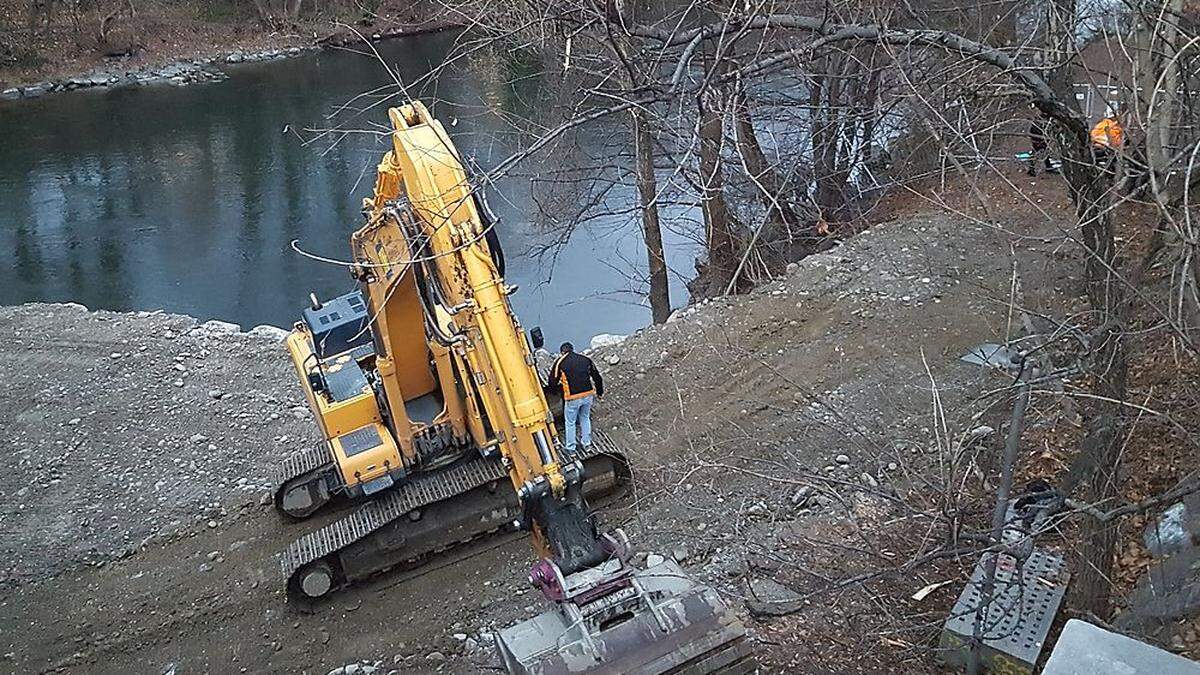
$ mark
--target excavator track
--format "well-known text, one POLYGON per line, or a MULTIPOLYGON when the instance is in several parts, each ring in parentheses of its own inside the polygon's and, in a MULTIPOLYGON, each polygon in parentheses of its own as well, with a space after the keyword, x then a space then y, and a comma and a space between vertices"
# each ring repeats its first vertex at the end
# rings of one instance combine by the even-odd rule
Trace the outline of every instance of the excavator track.
MULTIPOLYGON (((501 529, 520 514, 515 495, 508 482, 507 472, 498 458, 475 457, 436 471, 413 477, 335 521, 295 540, 278 558, 290 597, 303 601, 321 597, 338 588, 399 565, 442 552, 501 529)), ((592 447, 576 454, 585 464, 584 494, 595 498, 612 492, 628 481, 630 471, 624 454, 608 435, 596 432, 592 447)))
POLYGON ((314 513, 333 498, 332 484, 336 481, 336 467, 327 441, 292 453, 276 466, 274 480, 276 487, 274 498, 276 508, 281 512, 295 519, 303 519, 314 513))

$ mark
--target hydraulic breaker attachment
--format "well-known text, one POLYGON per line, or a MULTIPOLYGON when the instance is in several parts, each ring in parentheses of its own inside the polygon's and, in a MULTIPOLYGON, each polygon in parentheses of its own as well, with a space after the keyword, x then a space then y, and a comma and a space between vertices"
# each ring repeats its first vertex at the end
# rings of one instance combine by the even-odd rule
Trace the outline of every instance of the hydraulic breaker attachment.
POLYGON ((499 632, 496 645, 501 659, 508 673, 527 675, 614 673, 661 674, 753 673, 757 667, 743 624, 713 589, 690 579, 674 561, 668 560, 641 570, 617 556, 600 565, 563 577, 553 563, 543 559, 531 571, 531 580, 555 604, 551 610, 499 632))

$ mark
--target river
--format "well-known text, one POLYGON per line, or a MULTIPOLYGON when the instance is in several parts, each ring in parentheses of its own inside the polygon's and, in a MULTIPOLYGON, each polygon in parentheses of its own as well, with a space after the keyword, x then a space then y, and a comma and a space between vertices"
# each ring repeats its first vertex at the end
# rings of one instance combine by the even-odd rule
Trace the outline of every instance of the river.
MULTIPOLYGON (((375 98, 354 98, 391 82, 379 60, 349 51, 326 51, 274 62, 223 66, 227 80, 186 86, 159 85, 73 92, 0 106, 0 243, 10 256, 0 273, 0 305, 37 301, 73 301, 95 309, 168 311, 235 322, 247 329, 257 324, 292 325, 311 290, 326 298, 354 287, 345 269, 304 257, 291 250, 290 241, 324 257, 347 258, 349 234, 362 223, 358 207, 373 185, 373 168, 387 147, 381 133, 321 134, 312 131, 334 127, 362 130, 386 123, 385 107, 375 98)), ((535 178, 556 169, 554 152, 527 169, 499 180, 488 191, 508 260, 507 281, 521 286, 512 301, 525 326, 542 325, 550 345, 566 339, 584 344, 596 333, 628 333, 650 322, 650 311, 632 278, 644 274, 646 260, 634 214, 635 194, 631 184, 612 187, 605 201, 611 213, 581 223, 553 256, 532 254, 559 234, 535 178)), ((453 63, 411 94, 433 101, 459 147, 486 171, 517 148, 504 116, 535 100, 540 76, 533 72, 514 80, 473 59, 453 63)), ((378 45, 382 57, 405 82, 414 82, 444 60, 456 37, 451 32, 392 41, 378 45)), ((693 272, 695 226, 686 208, 668 209, 665 236, 674 307, 687 302, 682 280, 693 272)), ((576 136, 584 155, 603 158, 624 135, 619 119, 576 136)))

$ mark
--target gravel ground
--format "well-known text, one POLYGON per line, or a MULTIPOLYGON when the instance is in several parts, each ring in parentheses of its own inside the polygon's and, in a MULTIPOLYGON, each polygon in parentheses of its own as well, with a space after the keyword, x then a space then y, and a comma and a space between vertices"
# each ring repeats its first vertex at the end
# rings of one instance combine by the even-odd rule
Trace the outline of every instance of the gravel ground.
POLYGON ((0 419, 0 433, 10 449, 0 481, 0 491, 15 498, 0 504, 0 526, 8 533, 33 533, 37 536, 6 537, 0 549, 0 582, 12 586, 54 576, 80 565, 97 565, 133 554, 197 521, 218 522, 227 515, 228 501, 257 500, 268 492, 271 459, 313 440, 315 432, 279 339, 283 331, 263 328, 252 334, 239 333, 233 325, 212 322, 200 325, 189 317, 158 313, 123 314, 87 311, 79 305, 30 305, 0 309, 0 349, 8 367, 0 404, 12 413, 0 419))
MULTIPOLYGON (((120 315, 55 304, 0 309, 0 349, 5 349, 1 433, 12 450, 1 458, 0 490, 19 497, 0 505, 4 582, 0 589, 0 668, 21 672, 456 672, 491 670, 490 634, 542 607, 522 581, 533 558, 525 540, 499 540, 413 574, 382 576, 307 614, 285 604, 273 555, 306 527, 283 524, 263 498, 271 460, 316 436, 277 337, 256 337, 166 314, 120 315)), ((929 477, 943 435, 962 436, 983 423, 967 414, 982 377, 957 361, 970 346, 1008 335, 1009 237, 950 216, 920 215, 874 228, 829 253, 811 257, 747 296, 708 302, 595 353, 610 393, 598 404, 597 421, 629 449, 637 476, 631 496, 604 511, 605 522, 626 528, 640 548, 676 556, 694 574, 717 585, 738 608, 751 599, 748 584, 768 577, 796 590, 879 563, 869 555, 893 555, 918 537, 903 527, 901 500, 929 477), (935 382, 946 418, 933 415, 931 382, 935 382)), ((924 650, 884 648, 864 618, 889 612, 929 580, 924 572, 891 582, 891 600, 851 590, 823 595, 794 617, 747 619, 767 672, 928 672, 937 668, 924 650)), ((1045 306, 1073 293, 1054 276, 1049 240, 1020 239, 1028 266, 1026 305, 1045 306)), ((956 588, 934 593, 922 611, 951 602, 956 588)))

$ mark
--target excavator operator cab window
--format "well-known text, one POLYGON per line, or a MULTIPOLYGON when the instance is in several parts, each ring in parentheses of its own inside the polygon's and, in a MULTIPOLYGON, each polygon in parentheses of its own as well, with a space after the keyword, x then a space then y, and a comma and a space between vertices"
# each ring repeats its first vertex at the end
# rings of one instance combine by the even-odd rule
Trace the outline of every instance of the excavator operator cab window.
POLYGON ((540 327, 533 327, 529 333, 530 341, 534 351, 543 348, 545 343, 543 333, 540 327))

